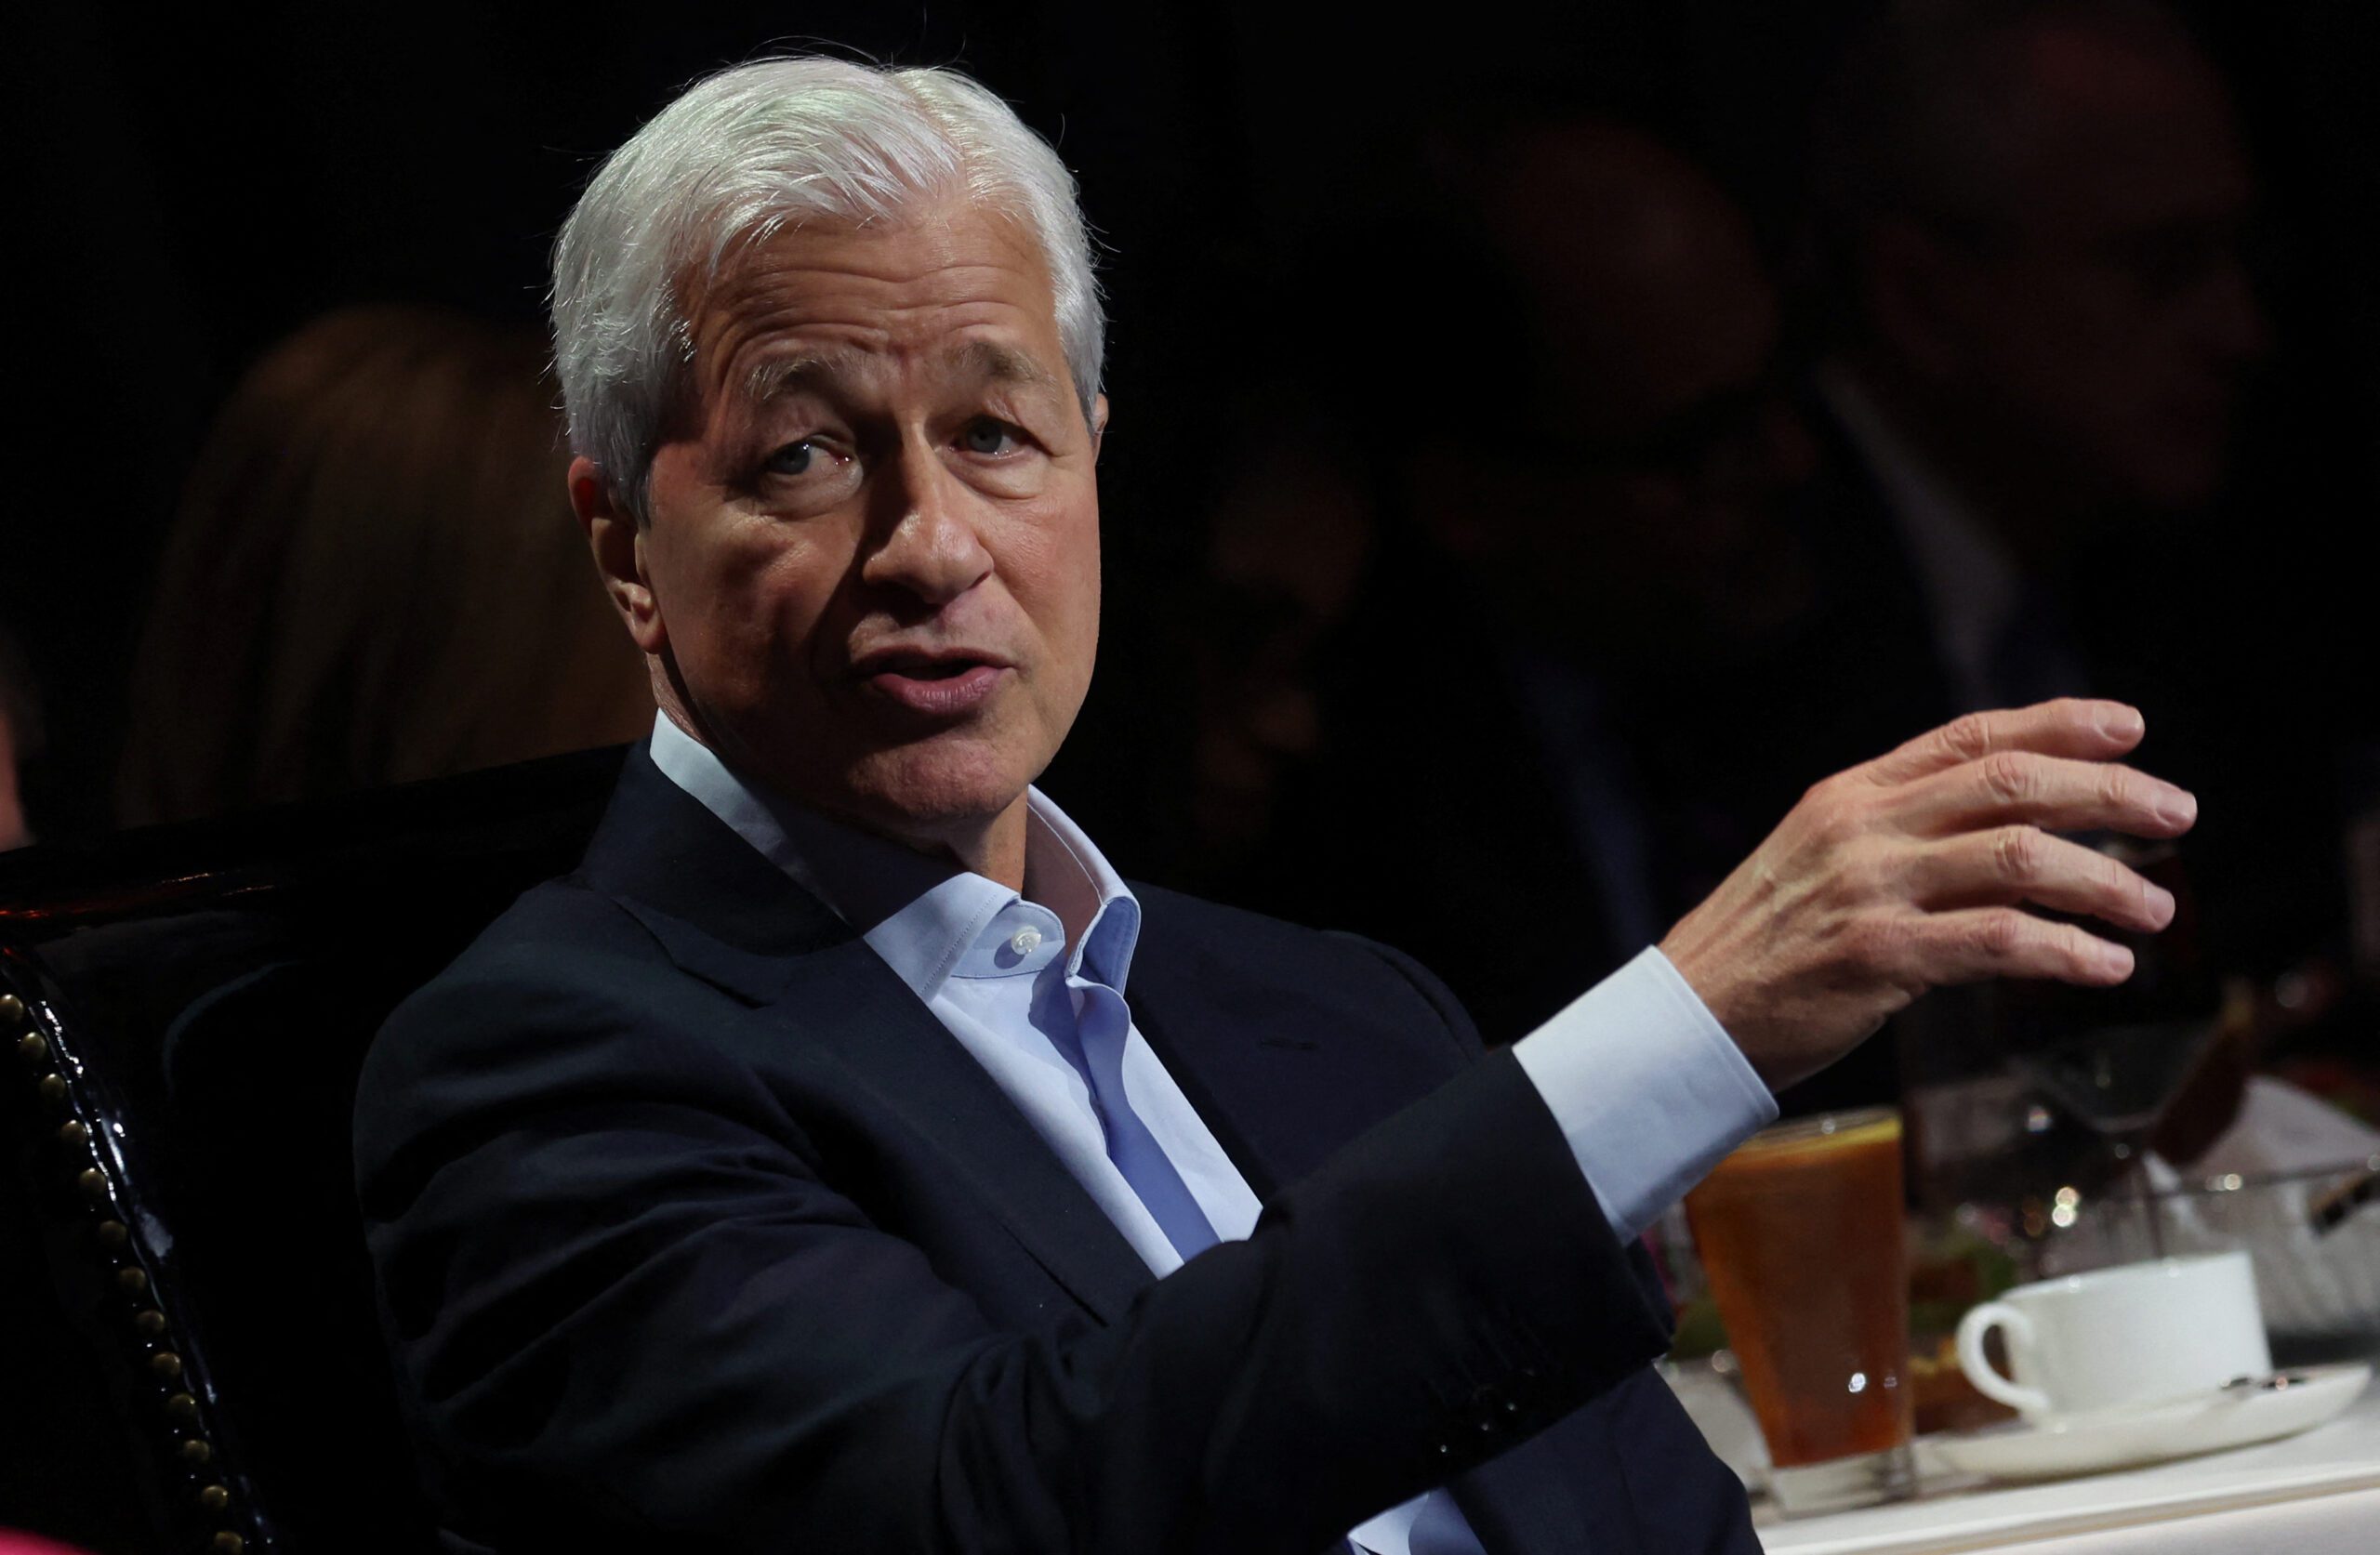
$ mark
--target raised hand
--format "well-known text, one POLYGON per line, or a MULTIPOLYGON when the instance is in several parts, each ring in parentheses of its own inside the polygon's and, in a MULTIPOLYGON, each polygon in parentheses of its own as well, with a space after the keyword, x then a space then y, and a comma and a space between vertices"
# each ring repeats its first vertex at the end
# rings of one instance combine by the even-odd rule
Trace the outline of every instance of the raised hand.
POLYGON ((2117 762, 2145 733, 2142 715, 2121 703, 2063 699, 2022 709, 1969 715, 1814 786, 1750 857, 1673 929, 1660 947, 1774 1089, 1831 1063, 1929 987, 1996 977, 2047 978, 2088 985, 2118 984, 2133 971, 2131 953, 2080 928, 2022 911, 2025 902, 2137 929, 2162 929, 2174 915, 2172 895, 2109 857, 2052 834, 2090 828, 2171 838, 2195 823, 2197 803, 2188 792, 2117 762))

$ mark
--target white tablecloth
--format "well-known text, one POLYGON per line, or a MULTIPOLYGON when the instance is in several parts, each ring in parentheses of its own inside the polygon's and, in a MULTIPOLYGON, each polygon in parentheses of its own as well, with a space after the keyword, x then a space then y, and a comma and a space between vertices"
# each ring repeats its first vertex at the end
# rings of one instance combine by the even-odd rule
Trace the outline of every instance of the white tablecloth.
POLYGON ((2135 1469, 2041 1484, 1965 1490, 1901 1504, 1798 1521, 1765 1522, 1760 1534, 1768 1555, 1948 1555, 1951 1552, 2015 1548, 2030 1555, 2188 1555, 2270 1550, 2291 1555, 2372 1555, 2380 1550, 2380 1383, 2374 1383, 2340 1419, 2290 1439, 2135 1469))

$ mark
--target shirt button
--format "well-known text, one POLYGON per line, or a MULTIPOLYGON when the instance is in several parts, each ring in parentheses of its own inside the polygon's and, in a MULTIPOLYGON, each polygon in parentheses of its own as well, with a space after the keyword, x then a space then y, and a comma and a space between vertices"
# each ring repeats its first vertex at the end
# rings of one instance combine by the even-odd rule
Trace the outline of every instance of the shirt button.
POLYGON ((1043 936, 1037 928, 1025 927, 1017 931, 1010 941, 1010 948, 1020 956, 1029 955, 1040 945, 1043 936))

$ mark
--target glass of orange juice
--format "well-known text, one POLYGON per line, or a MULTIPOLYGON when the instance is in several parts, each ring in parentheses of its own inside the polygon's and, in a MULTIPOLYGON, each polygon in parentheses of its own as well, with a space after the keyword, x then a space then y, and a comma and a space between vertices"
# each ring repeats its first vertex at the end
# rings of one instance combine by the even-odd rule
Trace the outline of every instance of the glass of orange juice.
POLYGON ((1901 1121, 1897 1110, 1877 1108, 1794 1120, 1761 1132, 1724 1160, 1686 1199, 1695 1242, 1772 1460, 1771 1486, 1781 1508, 1792 1515, 1831 1510, 1897 1498, 1911 1489, 1911 1452, 1913 1392, 1908 1376, 1909 1327, 1902 1191, 1901 1121))

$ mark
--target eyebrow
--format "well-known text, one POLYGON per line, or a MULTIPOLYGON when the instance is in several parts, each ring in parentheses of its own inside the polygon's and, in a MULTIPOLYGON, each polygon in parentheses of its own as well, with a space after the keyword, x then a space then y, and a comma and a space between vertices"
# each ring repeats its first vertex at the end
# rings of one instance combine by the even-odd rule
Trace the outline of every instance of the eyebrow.
POLYGON ((747 399, 757 403, 809 389, 825 388, 850 375, 855 364, 855 353, 837 351, 767 359, 754 365, 746 376, 743 386, 747 399))
POLYGON ((994 341, 975 340, 968 342, 952 354, 952 359, 966 371, 984 380, 1055 392, 1063 389, 1058 378, 1028 352, 994 341))
MULTIPOLYGON (((743 387, 747 399, 757 403, 806 390, 827 389, 855 372, 866 354, 848 351, 821 351, 767 360, 756 364, 745 376, 743 387)), ((1056 393, 1064 390, 1060 379, 1030 354, 1019 349, 994 341, 972 340, 943 356, 964 376, 976 380, 1056 393)))

